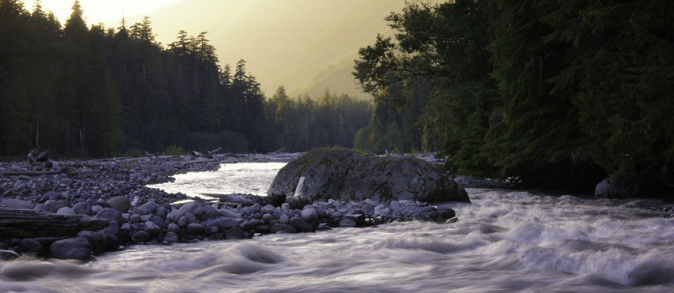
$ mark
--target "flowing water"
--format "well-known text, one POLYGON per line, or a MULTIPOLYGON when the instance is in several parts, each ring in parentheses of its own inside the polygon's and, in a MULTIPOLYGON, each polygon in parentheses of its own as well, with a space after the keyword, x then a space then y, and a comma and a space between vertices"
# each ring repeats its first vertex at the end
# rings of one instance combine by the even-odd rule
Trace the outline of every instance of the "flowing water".
MULTIPOLYGON (((369 228, 345 228, 306 234, 285 234, 262 236, 249 240, 204 242, 166 246, 134 246, 126 250, 98 256, 97 260, 84 264, 62 261, 22 260, 0 263, 0 292, 17 292, 515 292, 674 292, 674 219, 660 218, 658 213, 645 207, 656 205, 656 201, 634 200, 596 200, 567 196, 549 196, 493 189, 468 189, 473 204, 449 204, 456 210, 459 221, 449 224, 413 222, 395 223, 369 228)), ((245 180, 270 182, 269 178, 249 169, 245 180)), ((222 180, 234 184, 238 180, 222 180)))

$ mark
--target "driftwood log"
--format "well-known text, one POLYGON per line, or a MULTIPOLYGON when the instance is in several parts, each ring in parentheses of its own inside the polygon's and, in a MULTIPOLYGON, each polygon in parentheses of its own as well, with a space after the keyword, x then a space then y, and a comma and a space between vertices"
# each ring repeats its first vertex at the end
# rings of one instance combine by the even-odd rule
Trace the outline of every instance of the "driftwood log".
POLYGON ((0 208, 0 239, 19 238, 60 237, 66 237, 75 236, 79 231, 88 230, 94 231, 102 229, 110 225, 108 220, 92 218, 87 216, 79 215, 65 215, 50 213, 44 213, 31 210, 11 209, 0 208))
POLYGON ((57 169, 59 170, 41 171, 29 171, 15 170, 17 171, 10 170, 4 171, 0 171, 0 175, 5 176, 37 176, 50 175, 54 175, 64 173, 68 171, 68 169, 57 169))

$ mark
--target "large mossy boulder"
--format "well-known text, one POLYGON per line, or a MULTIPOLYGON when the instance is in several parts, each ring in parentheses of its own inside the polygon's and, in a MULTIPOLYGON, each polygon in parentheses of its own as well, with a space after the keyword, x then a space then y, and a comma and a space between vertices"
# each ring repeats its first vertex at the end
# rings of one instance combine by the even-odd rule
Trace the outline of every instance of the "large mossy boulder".
POLYGON ((305 177, 301 193, 307 201, 324 201, 329 199, 344 200, 360 200, 371 199, 380 201, 397 200, 413 200, 430 203, 455 201, 470 202, 467 193, 435 165, 417 158, 404 156, 384 157, 363 154, 347 149, 324 149, 313 150, 288 163, 285 167, 281 169, 273 181, 268 191, 268 195, 273 202, 283 202, 286 198, 294 195, 301 177, 305 177))

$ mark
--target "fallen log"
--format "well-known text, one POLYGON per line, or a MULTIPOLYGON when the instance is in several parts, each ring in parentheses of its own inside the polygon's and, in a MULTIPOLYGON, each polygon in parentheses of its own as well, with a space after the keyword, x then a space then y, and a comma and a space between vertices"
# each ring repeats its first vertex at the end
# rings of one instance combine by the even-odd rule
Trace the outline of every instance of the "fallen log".
POLYGON ((12 170, 6 171, 0 171, 0 175, 7 176, 35 176, 50 175, 54 175, 63 173, 67 171, 69 169, 58 169, 60 170, 40 171, 10 171, 12 170))
POLYGON ((60 237, 71 237, 77 235, 78 232, 85 230, 97 231, 106 227, 109 225, 109 220, 99 219, 81 215, 65 215, 50 213, 44 213, 31 210, 0 208, 0 239, 19 238, 60 237))

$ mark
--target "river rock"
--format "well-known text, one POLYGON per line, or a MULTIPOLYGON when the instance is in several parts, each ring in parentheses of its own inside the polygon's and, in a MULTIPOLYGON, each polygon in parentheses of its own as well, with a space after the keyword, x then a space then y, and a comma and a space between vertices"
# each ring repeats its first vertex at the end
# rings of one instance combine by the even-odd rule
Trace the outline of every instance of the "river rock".
POLYGON ((152 238, 152 237, 149 232, 148 232, 144 230, 140 230, 135 232, 132 234, 132 239, 136 241, 137 242, 142 242, 140 243, 149 242, 152 238))
POLYGON ((16 252, 9 250, 0 250, 0 260, 8 261, 9 260, 13 260, 19 258, 19 256, 16 252))
POLYGON ((151 213, 154 212, 157 207, 157 205, 154 201, 150 201, 148 202, 135 208, 133 212, 136 214, 141 215, 146 215, 151 213))
POLYGON ((77 236, 85 239, 89 242, 91 249, 93 253, 99 253, 107 251, 116 250, 119 246, 119 240, 115 233, 98 231, 80 231, 77 236))
POLYGON ((233 227, 227 231, 226 236, 227 239, 244 239, 245 237, 245 232, 239 228, 237 227, 233 227))
POLYGON ((312 232, 314 231, 314 227, 309 223, 301 218, 295 217, 297 218, 293 218, 289 220, 289 225, 293 227, 298 231, 303 232, 312 232))
POLYGON ((618 176, 610 176, 595 186, 595 198, 629 198, 638 196, 639 191, 642 180, 641 176, 633 175, 622 175, 618 176))
POLYGON ((356 226, 356 222, 353 220, 348 218, 344 218, 339 221, 339 227, 354 227, 356 226))
POLYGON ((123 196, 115 196, 117 197, 113 197, 106 201, 106 202, 110 207, 115 209, 121 212, 121 213, 125 213, 128 212, 128 211, 131 206, 130 200, 127 197, 123 196))
POLYGON ((66 200, 47 200, 44 207, 45 211, 54 213, 57 212, 60 208, 67 207, 69 206, 69 202, 66 200))
POLYGON ((53 242, 50 247, 50 253, 51 257, 55 258, 64 259, 72 259, 87 260, 91 258, 92 253, 91 246, 87 239, 79 237, 75 238, 70 238, 57 241, 53 242))
POLYGON ((413 200, 432 203, 454 201, 469 202, 467 193, 453 181, 436 166, 420 159, 405 156, 383 157, 362 154, 352 150, 344 149, 315 149, 292 161, 279 171, 268 191, 268 197, 273 198, 293 198, 301 177, 305 177, 304 184, 304 189, 300 192, 303 197, 313 202, 323 200, 333 199, 362 201, 369 198, 378 201, 401 200, 413 200))
POLYGON ((31 252, 36 253, 39 255, 45 253, 44 248, 42 244, 36 240, 34 239, 28 238, 22 240, 21 243, 23 250, 24 253, 29 253, 31 252))
POLYGON ((194 202, 190 202, 185 204, 177 210, 172 211, 168 214, 167 218, 172 222, 176 222, 183 216, 189 213, 196 217, 199 220, 205 220, 214 218, 219 215, 218 210, 212 206, 208 204, 194 202))
POLYGON ((283 224, 277 223, 278 224, 274 224, 270 229, 271 233, 295 233, 297 232, 295 228, 294 227, 287 224, 283 224))
POLYGON ((177 234, 173 232, 167 232, 165 236, 164 237, 164 242, 166 242, 168 244, 177 243, 179 240, 179 238, 177 234))
POLYGON ((201 235, 205 232, 205 228, 202 224, 198 223, 191 223, 189 224, 188 224, 185 230, 187 235, 189 235, 196 236, 201 235))
POLYGON ((96 215, 97 218, 102 219, 106 219, 108 220, 117 222, 118 226, 122 224, 124 220, 122 213, 118 210, 113 208, 102 208, 96 215))
POLYGON ((316 209, 314 208, 309 208, 302 210, 300 214, 302 219, 310 223, 319 221, 318 220, 318 213, 316 209))
POLYGON ((32 209, 34 205, 30 202, 22 200, 17 199, 13 199, 9 198, 11 199, 4 199, 0 200, 0 207, 4 207, 12 209, 32 209))
POLYGON ((161 230, 159 226, 153 222, 151 221, 146 221, 144 224, 144 229, 151 235, 156 237, 159 233, 161 230))
POLYGON ((76 204, 72 207, 73 210, 76 214, 91 215, 92 210, 91 207, 92 207, 90 203, 85 201, 84 202, 80 202, 76 204))
POLYGON ((62 207, 56 212, 57 214, 68 215, 74 215, 76 214, 74 210, 72 208, 68 207, 62 207))

